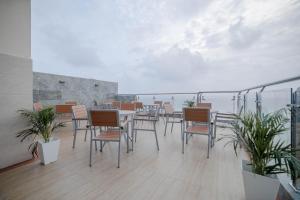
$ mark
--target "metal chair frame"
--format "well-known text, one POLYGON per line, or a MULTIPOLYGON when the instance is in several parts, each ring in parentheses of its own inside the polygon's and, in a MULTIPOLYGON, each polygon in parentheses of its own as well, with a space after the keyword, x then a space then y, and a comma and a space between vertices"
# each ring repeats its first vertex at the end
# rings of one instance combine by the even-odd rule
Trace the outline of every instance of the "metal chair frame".
POLYGON ((171 134, 173 130, 174 123, 183 123, 181 122, 182 120, 182 112, 174 111, 174 110, 171 104, 164 104, 165 115, 166 119, 165 124, 164 136, 166 136, 167 127, 168 123, 169 123, 173 124, 171 126, 171 134), (172 120, 169 119, 171 118, 172 120))
MULTIPOLYGON (((156 107, 155 110, 149 110, 147 115, 134 116, 132 126, 133 135, 135 135, 135 142, 136 142, 137 136, 137 131, 141 131, 154 132, 156 143, 157 149, 159 152, 159 144, 157 135, 156 124, 159 120, 159 107, 157 106, 153 106, 152 108, 156 107), (139 128, 135 127, 137 124, 137 122, 142 122, 143 125, 143 122, 149 122, 153 124, 153 129, 139 128), (139 118, 139 117, 143 117, 143 118, 139 118), (144 118, 145 116, 147 118, 144 118), (135 131, 135 134, 134 133, 135 131)), ((132 144, 132 150, 133 148, 133 142, 132 144)))
POLYGON ((204 135, 208 137, 208 143, 207 154, 207 158, 209 158, 209 155, 210 149, 212 146, 212 127, 210 119, 211 118, 210 109, 204 108, 198 108, 194 107, 196 108, 183 108, 183 119, 181 124, 182 140, 182 153, 184 153, 184 144, 186 139, 186 144, 188 144, 188 136, 191 135, 197 134, 198 135, 204 135), (205 111, 207 112, 207 116, 198 116, 200 118, 194 120, 192 121, 187 119, 186 112, 187 109, 194 109, 200 111, 205 111), (200 132, 192 132, 187 130, 188 127, 190 127, 190 123, 188 122, 192 122, 192 127, 196 125, 194 124, 197 123, 198 125, 195 126, 199 126, 207 127, 208 131, 200 132), (202 117, 208 118, 205 120, 200 119, 202 117))
MULTIPOLYGON (((91 168, 92 164, 92 150, 93 142, 95 142, 95 148, 97 151, 97 146, 96 142, 99 141, 100 143, 100 152, 102 152, 105 144, 107 142, 118 142, 118 169, 120 166, 120 154, 121 138, 124 131, 120 125, 119 115, 119 111, 117 110, 92 110, 89 112, 90 130, 91 134, 90 147, 90 159, 89 164, 91 168), (98 119, 94 122, 93 115, 94 112, 103 112, 103 116, 105 113, 109 113, 113 114, 116 120, 112 121, 106 120, 108 119, 98 119), (110 139, 101 138, 101 134, 104 135, 110 132, 107 131, 114 131, 118 132, 118 138, 110 139), (97 138, 96 127, 100 127, 99 128, 100 133, 99 138, 97 138), (101 127, 105 127, 105 131, 102 131, 101 127)), ((127 133, 127 153, 128 151, 128 131, 127 133)))
POLYGON ((89 129, 89 123, 86 107, 83 105, 80 105, 76 106, 72 106, 72 117, 73 131, 73 143, 72 148, 75 148, 75 145, 77 133, 78 131, 85 130, 85 136, 84 141, 86 141, 87 135, 87 133, 89 129), (76 108, 82 108, 86 115, 81 117, 77 117, 76 108), (80 125, 82 121, 87 123, 85 127, 83 127, 80 125))

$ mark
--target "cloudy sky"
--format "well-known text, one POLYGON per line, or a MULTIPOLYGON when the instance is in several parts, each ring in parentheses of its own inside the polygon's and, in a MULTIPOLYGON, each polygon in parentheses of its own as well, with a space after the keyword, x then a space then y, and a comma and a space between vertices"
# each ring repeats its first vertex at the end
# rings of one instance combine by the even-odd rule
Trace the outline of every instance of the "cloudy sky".
POLYGON ((202 90, 220 90, 239 89, 300 74, 300 0, 83 0, 32 0, 32 55, 34 71, 67 75, 119 82, 119 93, 135 92, 190 92, 202 90))

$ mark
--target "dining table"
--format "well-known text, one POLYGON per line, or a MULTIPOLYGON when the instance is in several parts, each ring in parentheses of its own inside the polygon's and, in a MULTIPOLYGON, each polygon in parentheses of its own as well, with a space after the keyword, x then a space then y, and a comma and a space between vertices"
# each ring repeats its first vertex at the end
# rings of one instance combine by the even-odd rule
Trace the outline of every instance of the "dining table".
POLYGON ((120 119, 127 120, 127 123, 130 124, 130 129, 128 127, 127 132, 127 144, 128 145, 130 139, 131 143, 131 148, 128 148, 127 150, 127 154, 129 151, 133 151, 133 142, 134 134, 132 129, 133 127, 132 122, 133 124, 133 119, 136 113, 136 111, 132 110, 119 110, 119 113, 120 119), (130 135, 129 131, 129 129, 131 133, 130 135))

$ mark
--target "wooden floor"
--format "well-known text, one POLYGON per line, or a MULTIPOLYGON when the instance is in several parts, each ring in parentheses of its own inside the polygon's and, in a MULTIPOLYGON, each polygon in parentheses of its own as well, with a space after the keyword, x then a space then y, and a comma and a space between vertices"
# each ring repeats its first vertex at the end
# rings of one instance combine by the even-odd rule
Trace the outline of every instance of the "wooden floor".
MULTIPOLYGON (((40 165, 38 161, 0 174, 0 199, 39 199, 107 199, 134 200, 155 199, 174 200, 185 199, 189 200, 196 199, 212 200, 216 199, 229 200, 244 199, 244 195, 241 171, 241 160, 234 155, 231 147, 224 148, 224 142, 217 142, 210 155, 210 159, 206 159, 207 138, 203 136, 193 136, 185 149, 185 154, 181 153, 180 129, 178 124, 174 126, 173 133, 168 132, 167 136, 163 136, 163 120, 159 126, 159 138, 160 151, 157 152, 154 135, 149 132, 139 132, 134 151, 127 154, 124 140, 122 144, 121 167, 117 169, 117 143, 111 143, 106 145, 103 152, 93 152, 93 166, 89 167, 88 163, 89 157, 89 142, 83 142, 84 134, 78 134, 76 148, 72 150, 72 130, 70 125, 62 129, 57 136, 61 139, 59 158, 57 162, 44 166, 40 165)), ((217 129, 217 134, 228 133, 228 130, 217 129)))

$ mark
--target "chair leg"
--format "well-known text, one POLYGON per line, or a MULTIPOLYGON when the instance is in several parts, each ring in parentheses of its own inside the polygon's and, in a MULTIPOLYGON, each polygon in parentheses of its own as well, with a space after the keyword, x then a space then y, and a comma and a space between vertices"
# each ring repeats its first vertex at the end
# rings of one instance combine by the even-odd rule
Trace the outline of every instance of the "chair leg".
POLYGON ((164 132, 164 136, 166 136, 167 125, 168 123, 168 119, 166 119, 165 128, 164 132))
POLYGON ((121 136, 120 139, 118 147, 118 168, 120 168, 120 148, 121 140, 121 136))
POLYGON ((181 137, 182 143, 182 153, 184 153, 184 141, 185 143, 184 138, 183 125, 181 122, 181 135, 182 139, 181 137))
POLYGON ((103 150, 103 141, 101 139, 100 144, 100 152, 104 151, 103 150))
MULTIPOLYGON (((172 134, 173 128, 174 122, 173 123, 172 121, 171 132, 172 134)), ((174 119, 173 117, 173 122, 174 120, 174 119)))
POLYGON ((92 138, 91 136, 90 145, 90 156, 89 165, 91 168, 92 164, 92 160, 91 162, 92 158, 92 147, 93 141, 92 143, 92 138))
POLYGON ((127 152, 128 154, 129 152, 129 132, 125 133, 127 134, 126 138, 127 152))
POLYGON ((154 124, 154 130, 156 142, 158 152, 159 151, 159 147, 157 135, 156 127, 156 123, 154 120, 153 126, 154 124))
POLYGON ((210 143, 211 136, 212 135, 208 135, 208 143, 207 156, 207 160, 209 157, 210 143))
POLYGON ((87 138, 87 134, 88 130, 85 131, 85 136, 84 140, 85 142, 87 138))
POLYGON ((185 134, 186 140, 186 144, 188 144, 188 133, 185 134))
MULTIPOLYGON (((97 141, 95 139, 95 149, 97 152, 97 141)), ((94 126, 94 137, 96 137, 96 130, 94 126)))
POLYGON ((134 129, 135 123, 136 123, 138 122, 133 120, 132 122, 131 131, 131 150, 133 151, 134 135, 134 129))
POLYGON ((77 134, 77 130, 75 128, 74 133, 73 142, 73 146, 71 147, 75 148, 75 143, 77 134))
MULTIPOLYGON (((217 123, 216 125, 217 121, 217 116, 216 119, 214 121, 214 128, 213 132, 214 130, 213 136, 213 140, 217 139, 216 138, 216 137, 217 123)), ((213 144, 214 146, 214 141, 213 144)))

